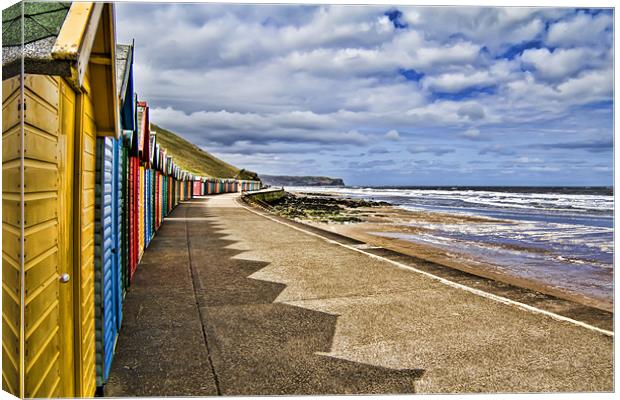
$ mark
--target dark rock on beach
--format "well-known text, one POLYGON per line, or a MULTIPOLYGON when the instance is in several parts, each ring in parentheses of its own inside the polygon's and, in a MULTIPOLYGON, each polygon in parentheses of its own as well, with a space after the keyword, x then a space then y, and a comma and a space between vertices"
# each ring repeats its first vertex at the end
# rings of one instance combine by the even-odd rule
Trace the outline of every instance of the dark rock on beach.
POLYGON ((354 209, 386 206, 390 203, 349 198, 328 194, 323 194, 305 193, 293 194, 287 192, 285 196, 268 204, 275 213, 288 218, 316 220, 322 222, 331 222, 342 223, 359 222, 363 221, 359 217, 355 215, 354 209))

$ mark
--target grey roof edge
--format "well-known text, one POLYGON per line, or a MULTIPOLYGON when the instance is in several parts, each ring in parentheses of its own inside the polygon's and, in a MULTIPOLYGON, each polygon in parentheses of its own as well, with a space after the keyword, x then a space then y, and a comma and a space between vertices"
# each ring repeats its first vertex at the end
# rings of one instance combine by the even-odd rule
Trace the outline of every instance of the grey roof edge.
MULTIPOLYGON (((67 77, 71 77, 71 63, 67 61, 48 61, 36 59, 24 59, 24 73, 28 74, 49 75, 67 77)), ((5 80, 13 77, 21 73, 21 59, 16 59, 2 66, 2 79, 5 80)))
POLYGON ((24 59, 24 72, 27 73, 47 75, 57 75, 65 77, 71 76, 71 68, 72 62, 69 60, 57 60, 52 58, 50 53, 56 39, 55 37, 49 37, 21 46, 10 46, 2 48, 3 81, 21 73, 21 60, 24 59))
MULTIPOLYGON (((125 64, 123 68, 123 72, 122 83, 118 89, 118 94, 120 95, 126 93, 127 88, 129 79, 130 71, 129 67, 133 62, 133 58, 134 44, 133 39, 131 44, 116 44, 117 47, 122 46, 120 47, 124 47, 128 48, 127 57, 125 60, 125 64)), ((121 99, 121 106, 123 105, 125 100, 125 95, 121 99)))

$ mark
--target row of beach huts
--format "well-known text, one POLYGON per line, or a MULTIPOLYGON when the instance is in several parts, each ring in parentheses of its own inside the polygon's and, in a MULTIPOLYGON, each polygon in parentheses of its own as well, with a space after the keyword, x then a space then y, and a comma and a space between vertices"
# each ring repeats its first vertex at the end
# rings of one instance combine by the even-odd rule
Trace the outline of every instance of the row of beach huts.
POLYGON ((116 339, 121 328, 123 298, 130 287, 143 253, 169 213, 182 201, 201 195, 261 189, 261 182, 196 176, 179 167, 157 140, 157 132, 150 131, 149 106, 135 95, 133 72, 133 45, 116 44, 114 7, 112 3, 26 3, 15 5, 3 11, 3 80, 2 151, 3 155, 2 286, 2 388, 18 397, 92 397, 106 382, 115 351, 116 339))

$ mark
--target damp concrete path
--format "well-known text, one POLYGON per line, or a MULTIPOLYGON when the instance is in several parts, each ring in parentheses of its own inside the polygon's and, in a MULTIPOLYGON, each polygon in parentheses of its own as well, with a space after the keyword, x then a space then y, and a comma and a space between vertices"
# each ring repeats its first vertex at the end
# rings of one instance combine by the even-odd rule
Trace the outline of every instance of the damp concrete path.
POLYGON ((181 204, 165 222, 146 251, 125 300, 123 325, 105 394, 111 396, 330 394, 484 392, 514 392, 613 391, 613 337, 578 325, 481 296, 334 243, 256 213, 241 205, 236 195, 220 195, 196 199, 181 204))

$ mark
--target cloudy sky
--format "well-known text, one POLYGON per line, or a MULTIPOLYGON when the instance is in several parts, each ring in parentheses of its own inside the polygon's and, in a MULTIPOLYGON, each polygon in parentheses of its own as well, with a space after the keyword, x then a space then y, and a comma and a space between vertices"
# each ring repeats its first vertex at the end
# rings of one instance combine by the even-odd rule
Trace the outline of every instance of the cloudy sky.
POLYGON ((610 10, 447 7, 163 4, 117 3, 117 41, 135 43, 136 92, 151 105, 151 121, 169 129, 235 165, 266 174, 339 176, 352 185, 611 185, 613 172, 613 16, 610 10))

